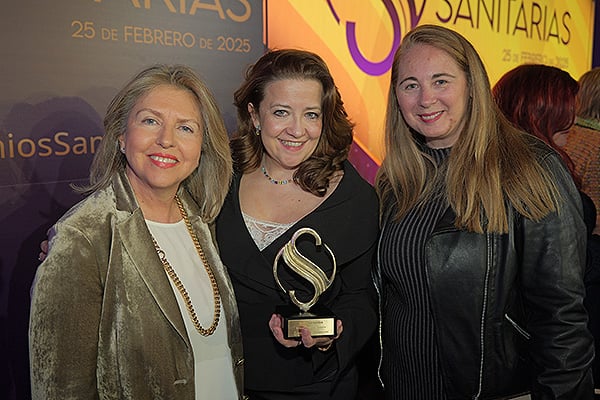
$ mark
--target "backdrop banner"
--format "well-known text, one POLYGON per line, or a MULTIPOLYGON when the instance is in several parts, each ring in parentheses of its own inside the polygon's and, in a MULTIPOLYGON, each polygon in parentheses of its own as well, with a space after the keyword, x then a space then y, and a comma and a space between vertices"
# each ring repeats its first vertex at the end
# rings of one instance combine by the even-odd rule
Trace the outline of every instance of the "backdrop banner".
POLYGON ((49 2, 21 0, 5 2, 0 7, 0 25, 2 69, 0 109, 0 254, 0 399, 26 399, 30 397, 27 343, 30 286, 38 264, 39 243, 45 238, 47 229, 69 208, 83 197, 73 193, 69 185, 86 183, 90 162, 103 134, 102 120, 109 101, 130 78, 145 66, 157 63, 178 63, 190 65, 205 79, 217 98, 229 129, 234 129, 236 115, 233 105, 233 92, 241 82, 244 70, 264 52, 263 29, 263 4, 261 0, 180 1, 168 0, 57 0, 49 2))
POLYGON ((383 146, 384 119, 391 66, 394 52, 407 32, 418 25, 429 23, 445 26, 461 33, 470 40, 483 59, 493 84, 504 72, 522 63, 542 63, 556 66, 566 70, 576 79, 591 67, 594 19, 594 0, 380 0, 374 1, 346 0, 307 1, 303 0, 267 0, 267 44, 269 48, 297 47, 315 51, 323 57, 330 67, 350 115, 357 125, 355 132, 355 146, 350 157, 364 177, 371 181, 384 155, 383 146))
POLYGON ((356 123, 355 141, 350 158, 361 174, 372 183, 383 156, 383 126, 392 56, 405 34, 418 24, 433 23, 453 28, 468 37, 482 56, 493 84, 506 71, 524 62, 544 63, 564 68, 576 79, 591 67, 594 5, 592 0, 180 0, 57 0, 50 2, 16 0, 0 6, 0 49, 3 77, 0 81, 0 247, 0 384, 0 399, 30 399, 27 333, 31 284, 38 265, 39 244, 46 236, 47 229, 82 196, 73 193, 70 184, 86 184, 91 160, 103 134, 102 120, 108 103, 120 87, 142 68, 155 63, 183 63, 195 68, 215 93, 229 131, 234 129, 236 117, 232 94, 241 82, 244 70, 262 54, 266 48, 300 48, 314 51, 323 57, 331 69, 352 120, 356 123))

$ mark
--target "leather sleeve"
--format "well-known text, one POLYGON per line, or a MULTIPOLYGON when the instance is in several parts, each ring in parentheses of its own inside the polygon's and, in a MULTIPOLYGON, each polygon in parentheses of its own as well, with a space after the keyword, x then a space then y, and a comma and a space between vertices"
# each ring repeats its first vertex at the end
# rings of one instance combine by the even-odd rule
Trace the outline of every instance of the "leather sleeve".
POLYGON ((534 381, 532 385, 532 399, 557 399, 572 400, 593 398, 591 366, 594 355, 593 340, 587 328, 587 315, 583 304, 584 292, 583 277, 586 253, 586 237, 580 198, 570 176, 554 153, 546 155, 541 164, 554 175, 556 184, 561 195, 559 212, 550 214, 540 221, 523 220, 522 235, 524 248, 521 272, 522 295, 528 318, 527 330, 531 333, 530 353, 534 368, 534 381))

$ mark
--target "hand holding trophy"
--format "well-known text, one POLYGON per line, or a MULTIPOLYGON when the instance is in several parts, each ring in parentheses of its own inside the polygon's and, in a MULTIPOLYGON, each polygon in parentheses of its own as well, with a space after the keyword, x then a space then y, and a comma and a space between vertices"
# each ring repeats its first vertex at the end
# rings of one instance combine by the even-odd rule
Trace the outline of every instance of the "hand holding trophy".
POLYGON ((334 280, 337 266, 335 256, 329 247, 323 243, 320 236, 314 229, 305 227, 296 231, 288 243, 281 248, 274 260, 273 267, 273 275, 279 287, 289 295, 291 301, 299 310, 291 306, 277 306, 277 313, 283 316, 283 324, 282 328, 286 339, 300 338, 299 328, 309 328, 312 337, 330 336, 337 336, 336 318, 331 311, 321 305, 317 305, 320 296, 330 287, 334 280), (297 298, 295 288, 286 289, 279 278, 278 268, 281 257, 288 267, 297 274, 308 281, 314 287, 314 294, 308 302, 302 302, 297 298), (329 278, 320 267, 300 253, 296 246, 297 239, 304 234, 310 234, 315 240, 315 245, 318 251, 326 250, 333 264, 333 269, 329 278))

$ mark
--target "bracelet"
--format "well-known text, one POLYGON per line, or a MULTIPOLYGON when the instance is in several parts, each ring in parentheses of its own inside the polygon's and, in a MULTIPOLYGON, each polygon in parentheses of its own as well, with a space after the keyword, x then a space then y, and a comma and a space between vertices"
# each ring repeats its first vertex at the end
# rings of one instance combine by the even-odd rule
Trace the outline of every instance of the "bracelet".
POLYGON ((328 351, 332 346, 333 345, 333 341, 331 342, 326 346, 322 347, 317 347, 318 350, 324 352, 328 351))

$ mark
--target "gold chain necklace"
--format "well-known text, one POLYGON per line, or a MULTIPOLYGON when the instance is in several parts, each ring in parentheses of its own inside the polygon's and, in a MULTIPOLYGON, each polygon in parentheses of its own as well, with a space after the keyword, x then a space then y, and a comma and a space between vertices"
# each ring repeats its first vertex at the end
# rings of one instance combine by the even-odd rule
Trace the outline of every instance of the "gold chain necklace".
POLYGON ((214 306, 213 322, 207 329, 203 328, 199 321, 190 297, 186 289, 181 281, 168 261, 164 252, 159 246, 154 237, 152 237, 154 246, 167 274, 170 278, 181 295, 185 303, 189 315, 195 328, 201 336, 211 336, 215 331, 219 322, 221 309, 220 304, 220 294, 217 282, 215 276, 197 237, 193 230, 187 214, 178 196, 175 197, 176 202, 187 229, 191 237, 197 252, 204 266, 209 278, 213 292, 214 306))

